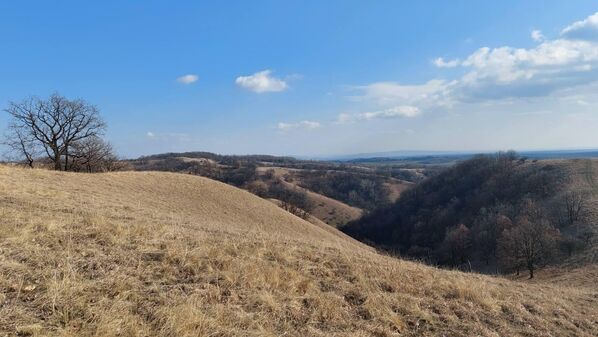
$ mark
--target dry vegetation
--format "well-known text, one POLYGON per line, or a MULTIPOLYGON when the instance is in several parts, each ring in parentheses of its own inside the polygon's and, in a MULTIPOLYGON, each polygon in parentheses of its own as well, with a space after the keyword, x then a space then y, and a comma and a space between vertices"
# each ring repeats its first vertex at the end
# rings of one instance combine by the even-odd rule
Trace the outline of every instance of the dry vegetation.
MULTIPOLYGON (((275 178, 280 180, 286 187, 304 192, 307 198, 312 205, 312 209, 310 210, 310 214, 327 224, 336 227, 357 219, 362 216, 363 210, 349 205, 340 201, 312 191, 306 189, 301 187, 297 184, 296 177, 294 177, 292 182, 286 181, 285 176, 301 170, 277 167, 258 167, 257 172, 262 175, 267 171, 272 172, 275 178)), ((398 185, 392 185, 393 199, 395 194, 400 193, 398 185)))
POLYGON ((290 215, 267 201, 235 188, 196 176, 164 173, 128 173, 80 174, 0 167, 0 336, 401 336, 598 336, 598 294, 596 290, 547 284, 527 284, 473 274, 441 270, 380 255, 326 225, 317 226, 290 215))

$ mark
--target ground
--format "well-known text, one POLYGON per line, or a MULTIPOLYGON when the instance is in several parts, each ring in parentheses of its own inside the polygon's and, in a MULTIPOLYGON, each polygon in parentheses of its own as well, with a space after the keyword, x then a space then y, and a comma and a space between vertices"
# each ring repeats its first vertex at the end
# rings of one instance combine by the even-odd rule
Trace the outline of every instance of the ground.
POLYGON ((0 336, 396 336, 598 336, 598 292, 593 288, 547 282, 527 283, 486 276, 443 270, 383 255, 323 224, 315 225, 288 214, 271 203, 239 189, 196 176, 166 173, 136 172, 101 174, 79 174, 0 167, 0 284, 0 336))

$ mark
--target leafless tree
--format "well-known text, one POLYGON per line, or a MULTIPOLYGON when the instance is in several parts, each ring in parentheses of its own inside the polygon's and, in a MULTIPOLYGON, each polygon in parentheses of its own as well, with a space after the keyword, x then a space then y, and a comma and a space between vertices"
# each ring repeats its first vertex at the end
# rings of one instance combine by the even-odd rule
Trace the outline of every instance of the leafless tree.
POLYGON ((92 136, 76 142, 72 144, 72 150, 70 154, 71 159, 69 165, 66 169, 76 171, 96 172, 109 171, 113 169, 117 159, 113 152, 112 146, 97 136, 92 136))
POLYGON ((31 97, 20 102, 10 102, 6 111, 11 117, 11 128, 25 140, 21 145, 22 154, 27 157, 35 147, 41 148, 49 160, 54 163, 54 169, 59 170, 68 169, 71 146, 76 143, 91 137, 95 137, 101 135, 105 129, 105 122, 100 118, 98 108, 80 99, 70 100, 58 94, 53 94, 46 100, 35 97, 31 97))
POLYGON ((554 249, 554 245, 558 238, 559 234, 548 222, 542 214, 542 210, 529 200, 524 202, 522 214, 521 214, 512 228, 504 230, 499 240, 499 246, 500 256, 503 264, 517 269, 522 266, 528 269, 530 279, 534 277, 534 272, 538 265, 547 261, 550 257, 554 249))
POLYGON ((466 262, 472 245, 471 238, 471 231, 465 225, 461 224, 448 230, 443 241, 442 249, 447 258, 451 261, 451 264, 456 265, 462 264, 466 262))
POLYGON ((8 127, 4 143, 9 148, 10 157, 14 157, 16 160, 25 162, 28 166, 32 168, 36 157, 39 153, 39 147, 35 143, 35 139, 29 134, 25 133, 22 129, 11 123, 8 127))
POLYGON ((568 191, 563 197, 563 203, 564 205, 566 218, 569 225, 572 225, 579 221, 582 216, 585 209, 585 199, 584 195, 580 192, 576 191, 568 191))

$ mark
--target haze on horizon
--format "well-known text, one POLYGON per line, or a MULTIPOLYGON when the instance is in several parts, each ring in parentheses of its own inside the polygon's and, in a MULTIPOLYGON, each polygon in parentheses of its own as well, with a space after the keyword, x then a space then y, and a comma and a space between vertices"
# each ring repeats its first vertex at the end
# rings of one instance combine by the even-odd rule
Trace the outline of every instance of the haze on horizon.
MULTIPOLYGON (((502 149, 530 150, 598 148, 598 7, 594 1, 505 1, 492 3, 471 1, 414 3, 350 1, 229 1, 213 3, 150 1, 141 3, 106 1, 100 3, 25 1, 0 3, 0 44, 4 51, 0 57, 0 108, 31 95, 46 97, 55 92, 71 98, 82 98, 99 107, 108 125, 107 138, 124 157, 171 151, 207 151, 223 153, 258 153, 319 156, 404 150, 423 151, 490 151, 502 149)), ((0 114, 0 130, 6 127, 7 115, 0 114)))

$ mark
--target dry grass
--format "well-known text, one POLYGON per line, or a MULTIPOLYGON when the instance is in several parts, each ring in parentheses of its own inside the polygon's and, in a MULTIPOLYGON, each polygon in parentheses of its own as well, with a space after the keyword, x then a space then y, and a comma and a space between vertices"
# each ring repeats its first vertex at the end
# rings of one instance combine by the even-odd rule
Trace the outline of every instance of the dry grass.
MULTIPOLYGON (((284 185, 291 189, 297 189, 305 192, 308 199, 313 205, 313 208, 310 212, 313 216, 325 223, 334 227, 338 227, 361 217, 363 213, 362 209, 352 206, 340 201, 315 192, 301 187, 297 183, 297 178, 295 173, 303 170, 301 169, 274 167, 258 167, 257 172, 262 174, 269 170, 273 171, 275 177, 281 179, 284 185), (294 182, 288 181, 284 178, 287 174, 293 176, 294 182)), ((393 196, 402 190, 398 183, 393 185, 389 184, 393 196)))
POLYGON ((396 179, 394 179, 389 183, 385 183, 384 185, 389 189, 390 193, 389 198, 392 202, 396 202, 402 193, 407 190, 413 187, 414 183, 409 182, 396 179))
POLYGON ((598 336, 598 292, 585 288, 576 289, 557 285, 526 284, 478 275, 441 270, 380 255, 330 228, 322 228, 289 215, 271 203, 229 186, 198 177, 164 173, 71 174, 0 167, 0 335, 43 336, 598 336))

